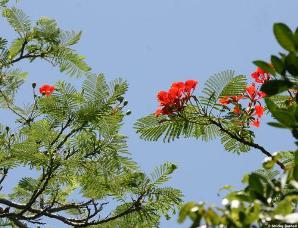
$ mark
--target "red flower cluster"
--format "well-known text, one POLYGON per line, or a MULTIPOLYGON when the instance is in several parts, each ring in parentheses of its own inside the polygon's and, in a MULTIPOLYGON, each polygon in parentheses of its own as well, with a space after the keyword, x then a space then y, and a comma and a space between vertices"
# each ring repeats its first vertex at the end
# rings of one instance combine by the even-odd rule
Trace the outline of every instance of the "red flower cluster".
MULTIPOLYGON (((240 116, 238 117, 244 117, 240 119, 247 120, 247 124, 252 126, 259 127, 260 125, 260 119, 264 112, 264 108, 259 101, 267 95, 263 92, 258 90, 254 82, 250 86, 248 86, 243 94, 238 96, 229 96, 223 97, 219 99, 219 103, 225 106, 231 104, 235 105, 231 112, 235 114, 240 116), (244 100, 248 100, 248 106, 245 108, 238 102, 243 99, 244 100)), ((255 82, 262 84, 266 81, 270 79, 270 74, 264 71, 258 67, 255 72, 251 75, 255 80, 255 82)), ((232 109, 227 108, 230 110, 232 109)))
POLYGON ((173 113, 181 111, 185 106, 185 105, 189 100, 193 91, 196 87, 198 82, 195 80, 188 80, 184 83, 185 82, 174 82, 171 86, 171 88, 167 91, 162 91, 158 92, 157 96, 160 106, 161 107, 157 109, 155 113, 155 116, 166 115, 173 114, 173 113))
POLYGON ((256 83, 258 83, 263 84, 265 81, 270 79, 270 74, 259 67, 257 67, 256 71, 251 74, 251 77, 254 78, 256 83))
POLYGON ((56 87, 46 84, 44 85, 43 85, 39 88, 39 92, 43 95, 49 96, 54 92, 55 88, 56 87))

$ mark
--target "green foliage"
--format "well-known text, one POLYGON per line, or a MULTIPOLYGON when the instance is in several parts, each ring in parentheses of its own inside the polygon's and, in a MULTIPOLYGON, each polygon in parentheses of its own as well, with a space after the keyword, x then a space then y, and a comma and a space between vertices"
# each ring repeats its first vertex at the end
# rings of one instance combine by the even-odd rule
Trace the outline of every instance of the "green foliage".
MULTIPOLYGON (((26 117, 26 112, 22 113, 25 120, 31 118, 30 122, 19 127, 18 132, 10 132, 2 138, 3 145, 0 149, 0 167, 12 168, 25 165, 31 169, 42 170, 44 174, 51 167, 51 177, 43 192, 38 199, 42 197, 43 205, 49 205, 55 196, 55 201, 67 204, 75 203, 69 197, 73 194, 74 190, 79 187, 81 197, 102 201, 114 201, 118 206, 110 215, 118 216, 125 210, 125 214, 115 224, 125 224, 129 221, 137 225, 157 226, 161 215, 169 217, 169 213, 175 213, 175 209, 181 202, 181 192, 175 189, 162 186, 169 180, 169 176, 176 168, 175 164, 167 163, 156 169, 149 177, 141 172, 137 164, 128 157, 126 137, 119 133, 124 115, 124 104, 118 102, 127 90, 127 83, 119 79, 107 84, 103 75, 89 75, 84 82, 82 91, 78 91, 70 84, 62 81, 57 84, 55 93, 48 97, 36 97, 36 105, 31 106, 31 110, 26 117), (9 147, 4 146, 9 143, 9 147)), ((19 203, 25 204, 29 202, 35 189, 39 189, 44 177, 42 173, 38 178, 25 177, 20 180, 14 191, 7 198, 19 203)), ((38 207, 38 202, 34 202, 34 207, 38 207)), ((69 213, 76 213, 70 209, 69 213)))
POLYGON ((7 18, 7 20, 13 29, 22 37, 26 36, 26 35, 31 29, 31 23, 28 16, 21 10, 14 7, 10 8, 12 9, 7 8, 3 9, 3 13, 2 11, 3 16, 7 18))
MULTIPOLYGON (((231 191, 225 196, 222 202, 223 207, 207 206, 203 203, 190 202, 185 204, 181 209, 178 221, 183 223, 188 217, 192 222, 192 227, 197 227, 203 224, 212 227, 269 227, 281 225, 298 224, 298 218, 297 208, 298 194, 298 151, 282 151, 274 154, 266 153, 267 157, 263 163, 263 168, 244 176, 242 182, 245 186, 243 190, 231 191), (282 169, 283 173, 275 169, 275 165, 279 165, 282 169)), ((289 51, 289 55, 280 54, 281 57, 271 55, 271 61, 274 67, 263 61, 254 61, 256 65, 273 75, 274 79, 263 83, 262 90, 269 96, 265 98, 266 107, 271 115, 278 122, 271 122, 268 124, 275 127, 291 129, 294 138, 298 138, 297 80, 298 66, 297 49, 298 45, 296 33, 298 30, 294 33, 284 24, 278 23, 274 25, 274 33, 276 38, 279 43, 285 50, 289 51), (281 94, 286 91, 289 95, 281 94)), ((224 134, 229 134, 234 131, 234 137, 225 139, 223 136, 222 141, 227 150, 233 150, 236 146, 235 142, 228 144, 233 140, 239 143, 244 141, 249 142, 245 145, 250 145, 264 152, 264 148, 253 142, 253 133, 247 130, 241 133, 243 129, 239 126, 233 124, 233 116, 230 116, 230 122, 221 122, 221 126, 229 130, 224 132, 224 134)), ((212 90, 208 93, 210 97, 215 94, 212 90)), ((206 106, 210 106, 210 101, 206 106)), ((215 87, 219 92, 219 88, 215 87)))
POLYGON ((291 106, 287 107, 287 109, 283 109, 278 107, 270 98, 266 98, 265 101, 266 101, 266 105, 269 110, 274 118, 279 121, 282 125, 289 128, 293 128, 295 129, 297 127, 298 115, 296 119, 297 105, 295 104, 291 106))
POLYGON ((209 78, 206 82, 202 91, 203 95, 204 93, 208 100, 209 99, 214 102, 218 102, 217 101, 220 97, 229 96, 241 95, 245 90, 246 84, 246 77, 242 75, 235 76, 235 75, 234 71, 228 70, 229 71, 224 71, 213 76, 209 77, 209 78))
POLYGON ((156 141, 161 138, 165 141, 169 142, 174 140, 183 136, 187 137, 196 136, 194 137, 201 135, 201 128, 198 124, 189 122, 182 118, 178 117, 174 117, 170 120, 167 120, 162 117, 157 118, 153 114, 143 118, 137 121, 135 125, 135 128, 140 135, 141 138, 147 140, 152 141, 156 141))
POLYGON ((290 28, 286 25, 282 23, 275 23, 273 27, 274 34, 277 40, 282 47, 288 51, 293 52, 297 51, 296 50, 295 46, 295 41, 294 36, 290 28))
MULTIPOLYGON (((180 211, 179 222, 183 222, 188 216, 192 221, 192 227, 198 226, 204 223, 211 226, 216 226, 223 225, 229 227, 250 227, 257 224, 262 227, 272 224, 297 223, 297 214, 293 205, 297 204, 297 189, 291 185, 281 184, 285 176, 280 176, 278 170, 266 170, 262 169, 245 176, 244 182, 246 186, 244 190, 236 191, 232 191, 227 194, 223 200, 223 208, 213 206, 209 207, 205 207, 205 203, 200 203, 190 202, 185 204, 180 211)), ((292 178, 288 178, 288 181, 292 178)))
POLYGON ((217 103, 220 97, 239 95, 244 92, 246 85, 246 77, 241 75, 237 76, 236 77, 233 71, 225 71, 218 74, 210 77, 205 84, 203 91, 206 97, 201 97, 195 99, 196 105, 190 104, 186 107, 177 115, 170 115, 167 117, 162 116, 157 117, 152 114, 138 120, 135 124, 135 129, 142 139, 152 141, 156 141, 159 139, 169 142, 179 138, 183 136, 187 138, 191 137, 200 138, 205 141, 211 140, 217 137, 220 137, 222 143, 227 151, 239 153, 250 151, 250 146, 248 146, 236 139, 241 137, 248 142, 253 142, 253 133, 246 128, 239 126, 239 118, 229 116, 223 117, 219 117, 223 107, 217 103), (231 133, 230 135, 225 132, 228 128, 231 133))
POLYGON ((270 96, 273 95, 279 94, 290 89, 293 85, 294 84, 289 81, 279 80, 272 80, 265 82, 262 86, 262 91, 266 93, 266 94, 270 96))
POLYGON ((61 72, 64 72, 72 76, 82 76, 91 70, 91 69, 84 60, 85 57, 76 53, 71 47, 79 41, 82 33, 72 31, 70 32, 61 30, 58 26, 56 21, 46 17, 42 17, 36 21, 34 26, 29 19, 24 13, 23 11, 14 7, 11 8, 5 7, 2 11, 3 16, 7 19, 12 28, 18 33, 19 37, 13 40, 9 48, 3 47, 3 42, 0 42, 0 52, 2 46, 2 55, 0 69, 7 67, 23 59, 27 59, 33 61, 37 58, 41 58, 46 60, 55 66, 59 66, 61 72))
POLYGON ((275 75, 275 72, 280 75, 276 75, 275 80, 268 81, 262 86, 261 90, 268 94, 269 96, 278 94, 288 90, 292 88, 297 88, 297 80, 296 80, 298 73, 298 59, 297 54, 298 40, 294 37, 296 37, 295 33, 291 31, 291 29, 286 25, 282 23, 276 23, 273 27, 275 37, 278 42, 285 50, 289 52, 288 54, 280 53, 280 57, 273 55, 271 56, 271 60, 273 67, 272 69, 269 64, 263 61, 255 61, 254 63, 260 67, 264 70, 271 73, 271 74, 275 75))
POLYGON ((18 35, 9 45, 6 39, 0 37, 0 108, 5 109, 16 116, 15 126, 11 128, 0 124, 0 192, 4 188, 6 179, 11 178, 10 174, 17 168, 34 171, 34 176, 20 176, 18 182, 8 194, 1 194, 0 200, 1 208, 0 226, 27 227, 37 223, 43 225, 46 218, 51 218, 73 227, 83 226, 104 227, 158 227, 162 215, 168 219, 175 214, 181 203, 182 194, 179 190, 165 186, 176 166, 168 162, 155 169, 150 175, 145 174, 130 156, 127 147, 127 138, 121 133, 124 117, 132 111, 125 110, 128 103, 124 98, 128 85, 124 80, 118 79, 108 83, 102 74, 98 75, 88 72, 92 69, 84 62, 84 57, 71 48, 80 40, 82 32, 62 31, 55 20, 43 16, 33 24, 23 11, 14 7, 8 8, 7 1, 1 0, 0 5, 3 15, 18 35), (16 106, 15 95, 28 74, 12 67, 14 64, 26 59, 31 62, 37 59, 44 59, 71 76, 86 76, 81 90, 62 80, 56 83, 54 93, 45 95, 37 95, 36 84, 33 84, 32 104, 24 106, 16 106))
MULTIPOLYGON (((229 152, 239 153, 243 152, 247 152, 250 151, 250 146, 244 144, 238 140, 233 138, 229 135, 225 133, 221 133, 221 144, 224 145, 225 150, 229 152)), ((247 141, 250 142, 253 142, 252 133, 248 131, 244 131, 241 136, 247 141)))

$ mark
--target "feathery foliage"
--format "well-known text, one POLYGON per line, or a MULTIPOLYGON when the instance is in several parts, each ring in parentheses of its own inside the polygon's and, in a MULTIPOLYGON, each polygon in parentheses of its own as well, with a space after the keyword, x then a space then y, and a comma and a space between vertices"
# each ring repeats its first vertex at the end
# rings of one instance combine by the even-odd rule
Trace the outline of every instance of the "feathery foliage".
POLYGON ((240 127, 237 124, 238 119, 234 118, 235 121, 229 117, 220 117, 222 106, 217 103, 218 99, 225 96, 240 95, 245 91, 246 85, 246 77, 241 75, 237 76, 236 77, 233 71, 225 71, 210 77, 205 84, 205 86, 202 90, 206 97, 200 97, 195 99, 195 104, 191 104, 189 105, 177 115, 171 115, 168 117, 161 116, 157 117, 152 114, 138 120, 135 124, 135 129, 142 139, 152 141, 156 141, 161 138, 164 141, 171 141, 179 138, 182 136, 187 138, 191 137, 200 138, 205 141, 211 140, 217 137, 221 138, 222 143, 227 151, 235 152, 238 153, 250 151, 250 146, 244 144, 235 138, 240 136, 249 142, 253 142, 253 133, 247 129, 240 127), (231 130, 231 134, 226 134, 225 130, 231 130), (231 137, 232 133, 235 137, 231 137))
POLYGON ((84 57, 71 48, 81 39, 82 32, 62 31, 55 20, 43 16, 33 24, 23 11, 14 7, 10 8, 5 4, 9 1, 2 1, 0 3, 3 15, 18 35, 9 45, 6 39, 0 37, 0 108, 5 109, 15 116, 16 124, 13 128, 0 124, 0 191, 6 190, 6 183, 12 178, 10 174, 17 168, 34 172, 32 176, 21 175, 13 190, 6 194, 2 193, 0 199, 0 224, 15 227, 27 227, 35 224, 44 225, 48 217, 73 227, 158 227, 162 215, 168 218, 180 207, 182 195, 179 190, 165 186, 176 167, 173 163, 166 163, 157 168, 149 175, 145 174, 130 156, 127 147, 127 139, 120 131, 123 124, 127 102, 123 100, 129 84, 120 79, 107 83, 103 74, 97 75, 90 72, 91 68, 85 62, 84 57), (32 105, 16 106, 15 95, 28 74, 14 68, 14 64, 26 59, 31 62, 37 59, 44 59, 71 76, 86 76, 80 91, 64 80, 56 82, 53 93, 39 95, 36 90, 36 84, 33 83, 32 105))

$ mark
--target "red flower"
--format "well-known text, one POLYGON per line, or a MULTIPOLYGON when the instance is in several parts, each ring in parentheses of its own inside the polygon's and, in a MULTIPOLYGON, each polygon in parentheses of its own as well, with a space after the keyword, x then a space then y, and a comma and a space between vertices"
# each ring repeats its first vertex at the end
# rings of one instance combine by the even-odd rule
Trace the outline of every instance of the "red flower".
POLYGON ((56 87, 46 84, 44 85, 43 85, 39 88, 39 92, 44 95, 49 96, 54 92, 55 88, 56 87))
POLYGON ((193 89, 195 89, 195 86, 196 88, 198 82, 195 80, 187 80, 185 83, 185 92, 189 92, 193 89))
POLYGON ((185 84, 182 82, 176 82, 172 83, 172 86, 170 87, 175 88, 173 87, 180 89, 180 90, 184 90, 185 84))
POLYGON ((254 115, 258 115, 256 116, 261 117, 262 116, 264 112, 264 108, 260 105, 256 105, 255 107, 255 111, 254 115))
POLYGON ((165 105, 169 103, 170 101, 169 96, 168 98, 168 93, 165 91, 160 91, 159 93, 158 91, 157 98, 161 105, 165 105))
POLYGON ((256 71, 251 74, 251 77, 254 78, 256 83, 258 83, 263 84, 265 81, 270 79, 270 74, 259 67, 257 67, 256 71))
POLYGON ((172 83, 171 88, 167 91, 162 91, 158 92, 157 97, 158 100, 161 107, 156 110, 155 115, 156 116, 173 114, 173 113, 181 111, 189 100, 191 98, 190 93, 196 87, 197 83, 197 81, 193 80, 187 80, 185 83, 181 82, 176 82, 172 83))
POLYGON ((240 105, 236 105, 233 110, 234 113, 236 114, 240 114, 241 112, 240 105))
POLYGON ((251 124, 253 126, 257 127, 257 129, 260 125, 260 123, 259 119, 256 119, 252 121, 251 124))
POLYGON ((179 98, 182 94, 182 91, 176 87, 173 87, 169 89, 168 94, 168 98, 172 101, 179 98))
POLYGON ((264 98, 266 95, 267 94, 261 91, 258 91, 257 93, 260 98, 264 98))
POLYGON ((229 96, 225 96, 225 97, 219 99, 219 103, 223 105, 228 105, 230 102, 231 101, 229 96))
POLYGON ((249 96, 252 100, 254 100, 256 95, 256 88, 254 84, 252 84, 252 85, 246 88, 246 91, 249 96))

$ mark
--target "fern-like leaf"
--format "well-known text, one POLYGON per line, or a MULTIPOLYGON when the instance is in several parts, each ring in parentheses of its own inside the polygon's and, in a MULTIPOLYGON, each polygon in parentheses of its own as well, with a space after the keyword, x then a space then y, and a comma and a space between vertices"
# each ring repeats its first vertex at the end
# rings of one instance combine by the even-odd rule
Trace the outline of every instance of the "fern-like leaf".
POLYGON ((168 162, 166 163, 165 163, 159 167, 155 168, 152 174, 151 175, 151 184, 154 186, 163 184, 169 180, 170 179, 169 175, 177 168, 174 164, 168 162))
POLYGON ((10 8, 12 9, 6 8, 3 11, 3 16, 6 17, 11 26, 13 27, 15 31, 19 33, 19 35, 23 37, 24 36, 31 30, 31 23, 28 16, 21 10, 14 7, 10 8))
POLYGON ((228 96, 239 95, 243 93, 245 89, 246 85, 246 77, 242 75, 235 76, 235 75, 234 71, 228 70, 229 71, 224 71, 215 75, 210 77, 206 82, 204 88, 202 92, 206 95, 207 98, 212 98, 212 100, 217 101, 219 97, 228 96))

